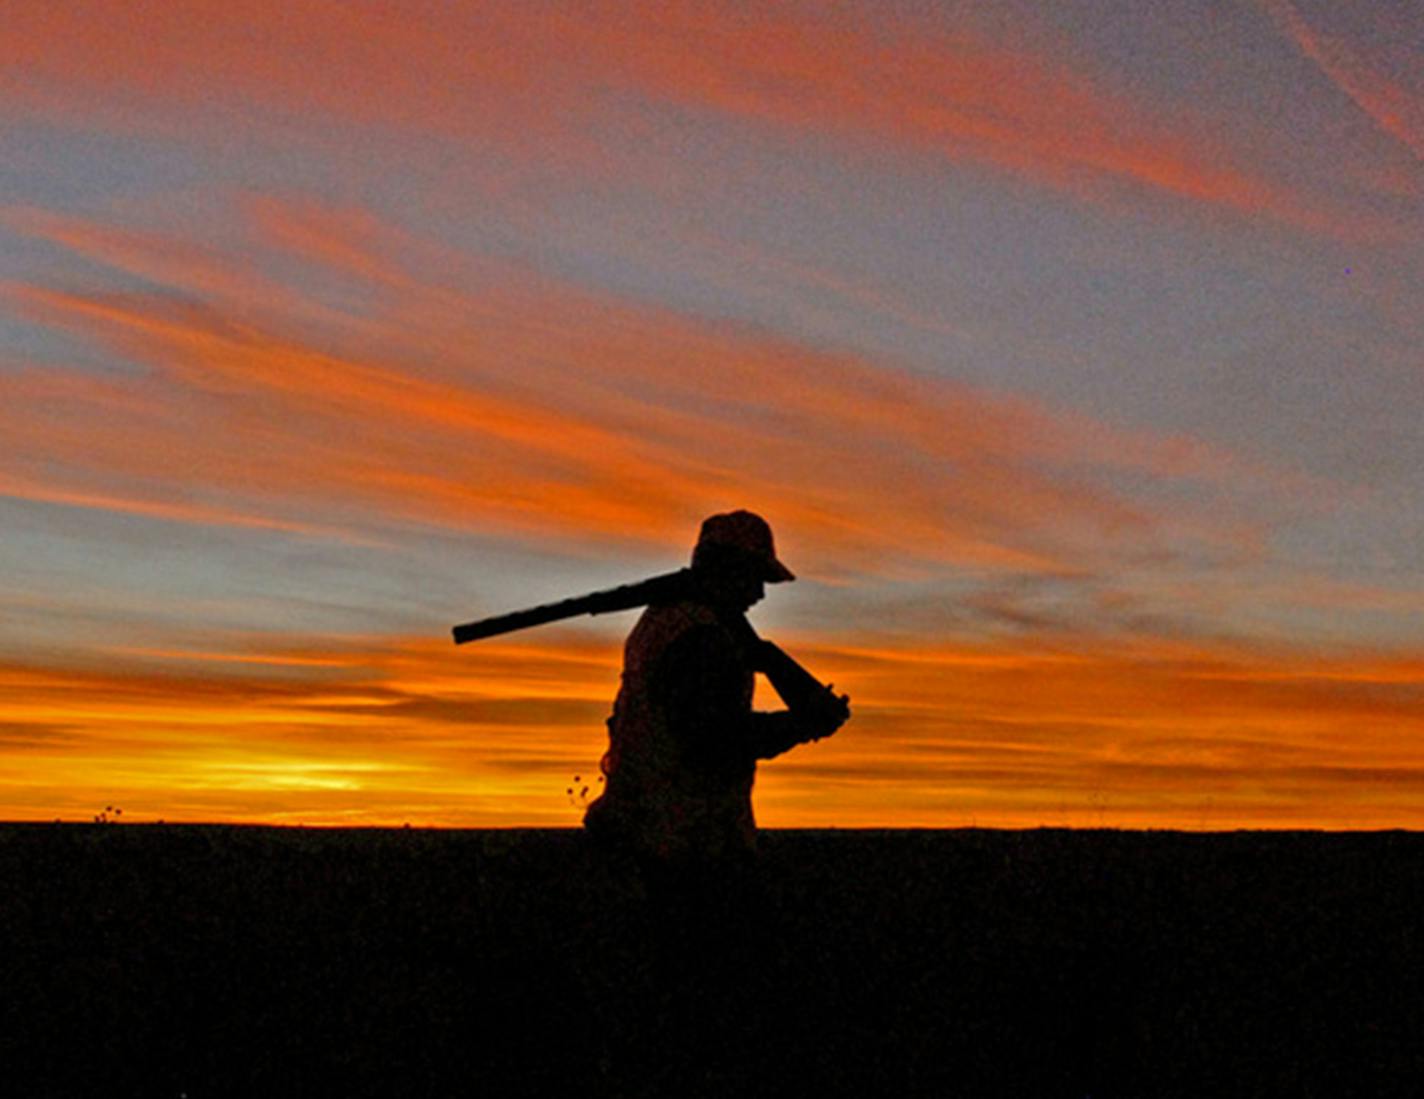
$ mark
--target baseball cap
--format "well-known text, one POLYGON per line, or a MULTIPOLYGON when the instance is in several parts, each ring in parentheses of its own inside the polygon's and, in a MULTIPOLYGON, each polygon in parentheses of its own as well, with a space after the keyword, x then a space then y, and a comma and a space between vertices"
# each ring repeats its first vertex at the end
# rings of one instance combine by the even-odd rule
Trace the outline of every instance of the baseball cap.
POLYGON ((729 550, 750 559, 762 567, 762 580, 771 583, 795 580, 794 574, 777 559, 771 529, 768 523, 758 515, 745 509, 709 516, 701 525, 698 542, 693 555, 693 564, 706 563, 715 555, 729 550))

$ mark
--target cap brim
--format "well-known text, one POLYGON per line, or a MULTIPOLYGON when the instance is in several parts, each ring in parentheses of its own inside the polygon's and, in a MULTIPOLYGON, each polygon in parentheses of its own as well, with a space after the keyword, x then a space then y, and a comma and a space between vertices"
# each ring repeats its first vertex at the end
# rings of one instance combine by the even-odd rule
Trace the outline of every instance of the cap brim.
POLYGON ((791 581, 795 580, 794 574, 779 561, 773 558, 768 564, 764 578, 766 582, 773 583, 791 581))

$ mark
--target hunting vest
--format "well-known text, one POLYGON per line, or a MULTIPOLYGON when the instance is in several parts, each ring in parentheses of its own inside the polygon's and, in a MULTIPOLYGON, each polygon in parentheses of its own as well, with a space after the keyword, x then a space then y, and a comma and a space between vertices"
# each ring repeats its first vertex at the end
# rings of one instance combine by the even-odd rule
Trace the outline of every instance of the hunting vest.
MULTIPOLYGON (((589 806, 584 824, 591 833, 663 860, 676 861, 741 854, 754 850, 756 830, 750 801, 756 760, 748 758, 745 767, 711 769, 696 765, 685 732, 676 726, 677 715, 667 712, 666 677, 688 672, 668 667, 664 658, 675 642, 694 629, 709 628, 724 632, 730 651, 738 650, 712 610, 694 601, 648 607, 626 641, 621 685, 609 723, 609 748, 601 763, 606 782, 602 796, 589 806)), ((754 672, 745 666, 723 712, 743 716, 751 714, 754 672)), ((736 738, 739 730, 727 729, 727 736, 736 738)))

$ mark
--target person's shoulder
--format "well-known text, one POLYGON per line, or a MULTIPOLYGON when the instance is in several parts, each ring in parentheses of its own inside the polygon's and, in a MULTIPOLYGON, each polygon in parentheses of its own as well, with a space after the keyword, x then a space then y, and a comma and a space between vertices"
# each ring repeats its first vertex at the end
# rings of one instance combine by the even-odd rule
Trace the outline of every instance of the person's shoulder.
POLYGON ((681 633, 694 630, 720 628, 720 622, 715 612, 704 604, 691 600, 648 605, 640 618, 637 626, 666 633, 681 633))
POLYGON ((735 664, 739 662, 739 649, 733 635, 715 615, 687 615, 680 621, 680 627, 670 639, 667 650, 675 661, 703 666, 735 664))
POLYGON ((699 647, 721 645, 720 637, 726 634, 714 611, 704 605, 691 601, 651 605, 646 608, 629 636, 629 644, 643 651, 664 649, 674 645, 681 648, 689 641, 699 647))

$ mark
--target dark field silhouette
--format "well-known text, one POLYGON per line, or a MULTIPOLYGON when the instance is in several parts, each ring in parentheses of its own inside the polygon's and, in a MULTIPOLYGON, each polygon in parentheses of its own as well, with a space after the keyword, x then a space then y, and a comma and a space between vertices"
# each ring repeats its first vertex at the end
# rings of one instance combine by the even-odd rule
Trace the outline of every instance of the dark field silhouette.
POLYGON ((1104 1096, 1417 1095, 1424 1078, 1424 837, 1411 833, 1358 834, 919 831, 763 832, 761 865, 752 876, 697 893, 632 879, 588 849, 579 831, 320 830, 148 825, 0 825, 0 1063, 5 1094, 18 1096, 867 1094, 1104 1096))

